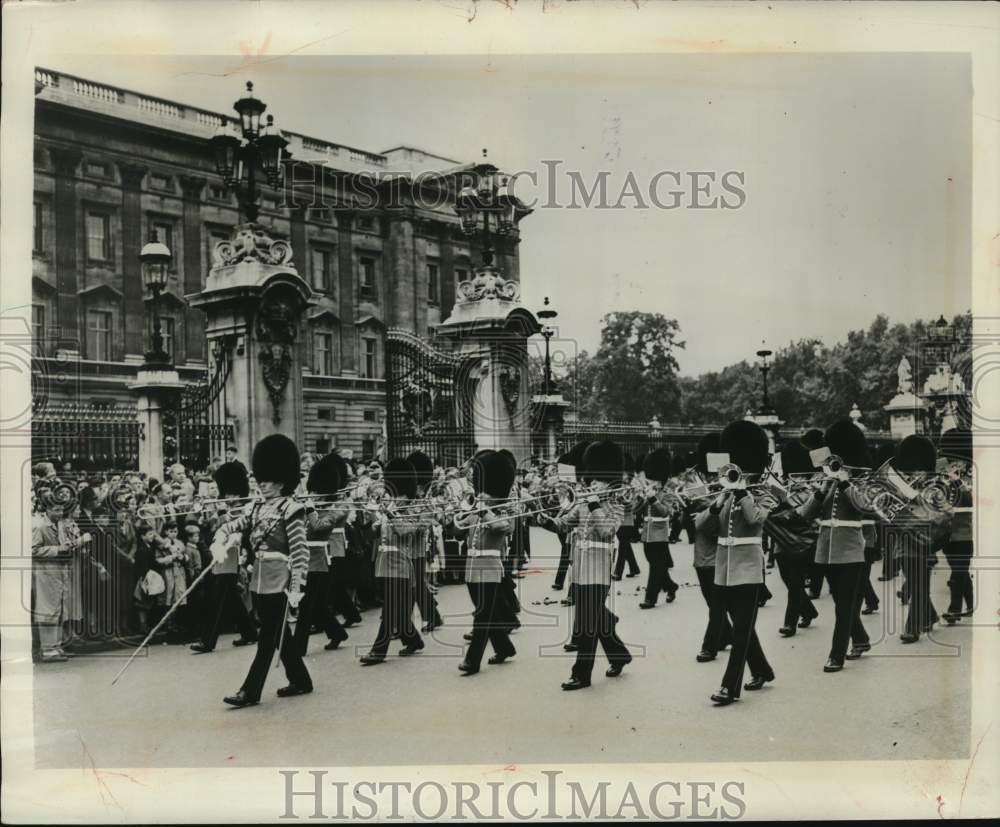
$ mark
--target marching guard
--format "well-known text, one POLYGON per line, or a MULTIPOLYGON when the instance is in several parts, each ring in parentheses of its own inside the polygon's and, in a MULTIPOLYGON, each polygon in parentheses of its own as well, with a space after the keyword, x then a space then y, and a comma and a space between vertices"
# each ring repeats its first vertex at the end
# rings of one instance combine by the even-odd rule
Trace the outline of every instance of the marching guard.
POLYGON ((225 559, 228 547, 235 539, 246 552, 248 564, 253 567, 250 584, 256 610, 261 622, 256 654, 246 678, 238 692, 224 699, 225 703, 240 708, 258 704, 275 651, 279 650, 289 684, 276 692, 280 698, 312 693, 313 685, 298 648, 287 630, 289 608, 297 609, 307 575, 309 556, 306 540, 305 507, 291 498, 300 480, 300 467, 298 451, 294 443, 282 434, 271 434, 254 447, 251 466, 263 500, 254 504, 244 516, 224 524, 216 531, 212 551, 216 564, 225 559))
MULTIPOLYGON (((232 642, 235 647, 256 644, 258 637, 256 627, 240 595, 238 577, 239 544, 233 543, 227 546, 224 559, 216 563, 211 576, 210 596, 205 614, 205 620, 199 641, 191 645, 192 651, 201 654, 213 652, 216 647, 223 619, 230 612, 233 617, 240 636, 232 642)), ((221 501, 219 519, 223 523, 238 517, 248 507, 249 491, 249 481, 246 467, 241 462, 228 462, 219 466, 213 475, 221 501), (239 504, 229 513, 226 500, 231 500, 239 504)))
POLYGON ((620 447, 612 442, 597 442, 587 448, 582 461, 584 483, 589 488, 584 503, 576 503, 582 510, 574 531, 576 542, 575 578, 577 583, 573 625, 577 652, 570 679, 562 684, 562 690, 570 691, 590 687, 598 642, 602 647, 609 662, 607 677, 618 677, 633 658, 617 633, 618 617, 606 606, 611 584, 611 568, 615 536, 621 517, 621 506, 611 501, 606 492, 610 482, 621 484, 623 473, 623 455, 620 447))
MULTIPOLYGON (((700 651, 696 656, 696 662, 703 663, 715 660, 717 653, 732 644, 732 627, 726 613, 726 607, 722 592, 715 585, 715 565, 718 542, 717 527, 711 522, 699 528, 694 522, 697 511, 701 510, 698 500, 686 506, 689 521, 694 527, 693 562, 702 595, 708 608, 709 616, 700 651)), ((706 479, 710 477, 707 465, 707 454, 720 452, 720 432, 706 434, 699 442, 697 452, 697 468, 706 479)))
POLYGON ((465 656, 458 668, 465 677, 479 672, 487 641, 492 644, 495 653, 487 662, 492 665, 500 664, 517 654, 509 636, 509 618, 504 616, 500 591, 504 575, 503 556, 507 553, 509 536, 514 528, 514 519, 505 500, 511 489, 515 471, 508 459, 496 452, 487 451, 479 453, 472 466, 474 490, 478 498, 477 505, 468 516, 456 516, 455 523, 456 532, 467 540, 466 582, 474 608, 473 629, 465 656))
POLYGON ((349 509, 345 504, 332 501, 344 486, 347 479, 346 463, 338 454, 330 454, 310 466, 305 487, 310 497, 306 515, 307 539, 310 555, 305 591, 299 610, 294 639, 303 657, 307 653, 310 633, 314 621, 318 621, 323 627, 328 639, 325 650, 335 650, 348 638, 348 634, 340 623, 332 606, 331 567, 333 545, 336 541, 343 548, 344 529, 349 515, 349 509))
POLYGON ((644 599, 639 605, 642 610, 654 608, 661 591, 666 593, 666 602, 673 602, 678 588, 668 572, 674 566, 668 542, 671 529, 671 519, 675 509, 664 486, 671 476, 671 454, 667 448, 657 448, 645 456, 643 470, 646 479, 653 484, 655 493, 646 500, 646 513, 642 534, 643 547, 649 570, 644 599))
MULTIPOLYGON (((422 550, 414 559, 414 598, 424 623, 421 631, 428 633, 444 625, 435 598, 431 590, 427 572, 429 559, 433 558, 434 538, 429 526, 423 533, 422 550)), ((433 479, 434 473, 433 461, 421 451, 415 451, 406 458, 413 466, 416 473, 417 497, 427 502, 428 488, 433 479)))
POLYGON ((400 656, 412 656, 424 649, 425 645, 413 622, 415 577, 414 572, 414 560, 425 553, 426 531, 430 524, 430 517, 415 510, 413 506, 417 491, 417 474, 412 463, 404 459, 392 459, 386 464, 383 474, 384 484, 388 502, 383 501, 378 507, 378 548, 375 563, 375 575, 382 587, 383 605, 378 634, 369 653, 359 659, 363 667, 384 663, 391 638, 397 633, 404 647, 400 652, 400 656))
POLYGON ((798 507, 798 512, 805 518, 819 517, 819 532, 817 540, 815 561, 822 569, 829 583, 835 607, 835 623, 828 660, 822 669, 829 673, 843 670, 845 659, 857 659, 872 646, 860 617, 861 604, 864 594, 865 542, 861 521, 871 512, 868 504, 851 481, 849 467, 862 468, 867 464, 868 453, 865 435, 849 418, 837 421, 827 429, 824 440, 831 453, 842 461, 844 466, 819 483, 811 496, 798 507), (849 641, 853 646, 848 653, 849 641))
POLYGON ((761 540, 762 527, 769 510, 768 493, 757 500, 746 486, 746 474, 763 474, 768 462, 768 439, 763 430, 750 420, 739 420, 726 426, 720 437, 721 452, 729 454, 741 476, 740 487, 723 491, 714 502, 696 517, 696 529, 715 532, 718 537, 714 586, 720 590, 732 625, 733 642, 721 686, 710 698, 718 706, 728 705, 739 699, 742 689, 758 690, 776 677, 763 651, 755 630, 759 596, 764 577, 764 556, 761 540), (743 673, 748 664, 753 678, 742 688, 743 673))
POLYGON ((945 556, 951 569, 951 576, 949 580, 950 600, 948 608, 943 616, 949 625, 953 625, 962 617, 971 617, 974 607, 973 581, 969 570, 974 553, 973 514, 973 495, 971 481, 973 450, 971 430, 952 429, 941 435, 937 452, 947 461, 947 475, 952 517, 949 539, 944 549, 945 556))

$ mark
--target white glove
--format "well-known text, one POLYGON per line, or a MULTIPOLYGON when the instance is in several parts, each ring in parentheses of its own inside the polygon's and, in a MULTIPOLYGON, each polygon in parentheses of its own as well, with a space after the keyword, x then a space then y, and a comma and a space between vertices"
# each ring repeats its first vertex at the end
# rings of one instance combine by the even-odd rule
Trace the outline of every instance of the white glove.
POLYGON ((217 564, 221 564, 225 562, 227 555, 227 545, 224 541, 216 540, 210 548, 213 561, 217 564))

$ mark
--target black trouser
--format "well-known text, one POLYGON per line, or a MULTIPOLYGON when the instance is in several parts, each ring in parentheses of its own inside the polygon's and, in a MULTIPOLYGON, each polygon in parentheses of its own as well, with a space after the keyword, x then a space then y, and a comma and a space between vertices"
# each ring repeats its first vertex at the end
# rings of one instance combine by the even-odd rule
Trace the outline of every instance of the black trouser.
POLYGON ((863 602, 866 608, 877 609, 880 602, 877 594, 871 582, 871 577, 872 563, 866 561, 863 576, 863 602))
POLYGON ((517 616, 521 609, 515 581, 510 573, 505 573, 498 589, 498 598, 497 619, 504 624, 508 630, 519 628, 520 624, 517 616))
POLYGON ((298 608, 294 637, 299 652, 303 657, 307 652, 311 628, 314 623, 322 628, 330 640, 342 641, 347 640, 348 635, 330 608, 329 602, 330 594, 330 576, 328 572, 313 571, 308 573, 305 591, 298 608))
POLYGON ((637 575, 640 570, 633 551, 631 539, 634 535, 635 528, 631 526, 620 526, 617 532, 618 546, 617 556, 615 564, 614 573, 617 578, 621 578, 627 562, 630 576, 637 575))
POLYGON ((644 553, 649 566, 649 571, 645 594, 645 602, 655 604, 661 591, 671 594, 675 593, 678 587, 671 577, 669 569, 672 564, 668 542, 648 542, 643 544, 644 553))
POLYGON ((509 638, 509 623, 503 615, 501 591, 501 582, 468 582, 467 586, 474 608, 472 638, 465 655, 464 662, 475 668, 479 667, 488 641, 492 644, 495 654, 508 657, 515 655, 515 649, 509 638))
POLYGON ((797 626, 799 619, 811 620, 817 617, 818 613, 805 590, 805 579, 810 564, 808 558, 803 555, 789 552, 779 552, 775 555, 779 573, 788 593, 783 626, 794 630, 797 626))
POLYGON ((554 585, 560 589, 563 587, 567 571, 570 565, 570 549, 567 534, 559 533, 558 536, 560 543, 560 555, 554 585))
POLYGON ((597 645, 599 641, 611 665, 628 663, 631 659, 630 653, 616 632, 617 616, 607 609, 606 602, 610 587, 602 584, 578 585, 574 616, 574 636, 578 646, 577 656, 572 669, 572 676, 584 682, 590 682, 595 660, 597 645))
POLYGON ((413 584, 409 578, 380 578, 382 584, 383 604, 379 628, 376 640, 371 649, 373 655, 385 656, 394 633, 398 632, 401 642, 406 646, 420 647, 424 642, 412 622, 412 614, 414 602, 414 593, 413 584))
POLYGON ((855 645, 869 644, 869 637, 861 621, 860 612, 864 592, 863 581, 866 563, 860 562, 843 564, 829 564, 825 566, 826 573, 835 607, 835 622, 829 658, 836 663, 843 665, 850 641, 855 645))
POLYGON ((229 574, 213 574, 208 577, 210 581, 210 596, 206 604, 205 622, 200 640, 207 649, 215 649, 224 619, 233 618, 242 640, 256 640, 257 632, 244 604, 239 591, 237 573, 229 574))
POLYGON ((330 604, 333 613, 344 615, 345 623, 360 623, 362 619, 355 603, 348 590, 348 585, 351 580, 350 566, 347 557, 333 557, 330 562, 330 604))
POLYGON ((973 541, 951 541, 944 546, 944 553, 951 569, 951 576, 949 580, 950 598, 948 614, 957 614, 963 612, 963 602, 966 610, 971 613, 973 609, 973 583, 970 571, 970 567, 973 555, 973 541))
POLYGON ((701 592, 709 610, 709 617, 702 644, 702 651, 716 654, 728 645, 733 644, 732 627, 726 615, 726 606, 721 587, 716 587, 714 583, 715 567, 714 566, 700 566, 695 568, 701 592))
MULTIPOLYGON (((275 594, 253 595, 254 606, 261 623, 256 653, 246 678, 241 688, 251 700, 259 701, 273 658, 285 622, 287 598, 283 591, 275 594)), ((290 630, 286 628, 282 641, 280 655, 288 683, 303 688, 312 688, 311 678, 290 630)))
POLYGON ((426 573, 427 563, 426 557, 418 557, 413 560, 414 582, 414 600, 420 612, 423 622, 441 626, 443 622, 438 610, 437 604, 428 582, 426 573))
POLYGON ((809 568, 808 587, 809 597, 814 598, 818 598, 822 590, 823 580, 826 574, 824 565, 813 562, 809 568))
POLYGON ((930 580, 934 559, 920 554, 903 556, 901 561, 909 596, 909 607, 904 629, 907 634, 919 636, 934 621, 938 619, 930 594, 930 580))
POLYGON ((774 673, 764 654, 755 630, 755 623, 758 609, 759 591, 760 583, 732 586, 716 587, 722 594, 725 607, 732 624, 733 642, 723 679, 722 686, 728 689, 732 696, 738 698, 741 693, 745 668, 748 664, 752 677, 768 677, 774 673))

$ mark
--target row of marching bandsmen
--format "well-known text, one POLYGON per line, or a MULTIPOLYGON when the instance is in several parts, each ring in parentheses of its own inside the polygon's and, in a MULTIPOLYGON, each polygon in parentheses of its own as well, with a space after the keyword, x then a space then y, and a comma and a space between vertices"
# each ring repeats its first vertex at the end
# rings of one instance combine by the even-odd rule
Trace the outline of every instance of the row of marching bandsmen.
MULTIPOLYGON (((567 646, 578 653, 566 690, 589 687, 598 641, 610 661, 608 676, 617 676, 632 658, 616 631, 618 617, 607 608, 616 536, 627 510, 645 508, 652 517, 644 537, 654 587, 669 591, 669 547, 655 527, 658 521, 681 509, 695 532, 695 565, 710 614, 698 661, 712 660, 728 642, 732 647, 722 686, 711 698, 720 705, 738 699, 746 666, 751 668, 750 690, 774 679, 754 629, 764 576, 763 535, 766 531, 779 546, 782 575, 789 588, 789 613, 782 634, 808 619, 799 576, 811 553, 829 581, 837 612, 827 671, 836 671, 871 647, 858 615, 865 571, 866 524, 878 522, 900 526, 894 541, 907 573, 912 608, 903 640, 915 640, 927 624, 927 556, 946 543, 959 559, 965 503, 970 494, 959 470, 959 498, 946 507, 914 497, 887 517, 885 498, 873 497, 873 470, 863 433, 848 421, 838 422, 821 435, 834 461, 817 462, 806 445, 794 442, 782 449, 780 463, 771 463, 766 435, 751 421, 737 421, 699 446, 699 469, 672 478, 662 453, 646 456, 641 474, 625 484, 625 455, 615 443, 593 443, 583 450, 576 465, 580 495, 560 509, 535 509, 540 523, 563 537, 572 568, 573 638, 567 646), (917 521, 934 518, 934 531, 913 528, 917 521), (941 531, 939 515, 948 515, 948 530, 941 531)), ((387 463, 383 480, 385 496, 374 506, 378 531, 376 570, 384 594, 379 634, 362 665, 383 663, 392 637, 400 637, 403 655, 415 655, 425 646, 411 619, 425 580, 419 565, 428 532, 436 522, 446 522, 467 541, 466 579, 474 608, 473 628, 460 670, 468 676, 479 671, 487 641, 493 645, 492 663, 501 663, 515 654, 508 633, 518 625, 509 551, 514 524, 526 513, 524 499, 510 496, 516 470, 510 455, 485 450, 470 462, 473 497, 456 510, 424 496, 431 464, 417 457, 387 463)), ((302 660, 312 607, 325 600, 329 583, 323 559, 338 542, 347 507, 342 501, 347 476, 337 455, 324 458, 311 469, 306 497, 291 497, 299 481, 298 452, 288 439, 277 434, 262 441, 254 451, 252 467, 263 496, 217 530, 212 551, 218 567, 237 554, 253 567, 251 587, 261 624, 257 654, 243 687, 225 702, 241 707, 259 702, 268 665, 278 649, 290 683, 277 693, 283 697, 311 692, 313 684, 302 660), (289 612, 299 615, 293 633, 288 630, 289 612)), ((899 446, 889 468, 915 482, 935 472, 935 447, 922 437, 910 437, 899 446)), ((971 441, 952 434, 950 453, 971 457, 971 441)), ((240 493, 220 468, 219 483, 223 495, 240 493)))

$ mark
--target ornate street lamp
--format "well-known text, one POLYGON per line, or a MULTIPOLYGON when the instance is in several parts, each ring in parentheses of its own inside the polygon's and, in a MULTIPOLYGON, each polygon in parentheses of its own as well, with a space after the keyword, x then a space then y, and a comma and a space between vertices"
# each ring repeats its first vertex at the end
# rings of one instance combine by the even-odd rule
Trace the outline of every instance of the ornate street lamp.
POLYGON ((767 362, 768 357, 772 356, 772 351, 765 349, 756 351, 756 355, 763 360, 760 366, 762 377, 762 404, 761 413, 765 414, 770 412, 770 406, 768 394, 767 377, 770 367, 767 362))
POLYGON ((484 161, 473 168, 474 184, 466 184, 459 192, 454 209, 460 219, 462 231, 466 236, 474 236, 481 227, 483 267, 492 267, 494 252, 492 245, 491 221, 499 235, 506 235, 515 230, 518 204, 516 197, 510 192, 510 177, 486 161, 487 150, 483 149, 484 161))
POLYGON ((144 245, 140 253, 141 272, 144 286, 152 297, 151 305, 153 316, 153 321, 151 349, 146 355, 146 364, 159 367, 170 367, 170 358, 163 348, 163 341, 158 306, 161 293, 166 289, 169 269, 172 258, 171 250, 159 240, 155 229, 151 229, 148 242, 144 245))
POLYGON ((543 396, 549 396, 553 392, 551 371, 550 348, 550 340, 556 330, 548 322, 558 316, 557 311, 551 307, 549 297, 545 296, 543 307, 537 314, 537 318, 542 321, 541 335, 545 338, 545 347, 544 378, 543 396))
POLYGON ((265 103, 253 96, 253 83, 248 81, 246 95, 233 105, 240 118, 235 126, 224 120, 210 141, 217 171, 227 188, 235 192, 241 209, 250 223, 256 222, 259 212, 257 182, 258 167, 263 172, 269 184, 274 188, 280 184, 283 171, 282 162, 290 157, 287 149, 288 141, 274 122, 273 115, 268 115, 265 124, 261 126, 261 118, 267 107, 265 103))

